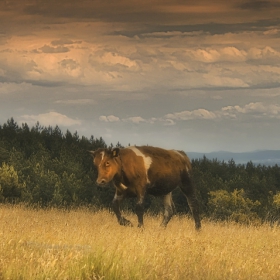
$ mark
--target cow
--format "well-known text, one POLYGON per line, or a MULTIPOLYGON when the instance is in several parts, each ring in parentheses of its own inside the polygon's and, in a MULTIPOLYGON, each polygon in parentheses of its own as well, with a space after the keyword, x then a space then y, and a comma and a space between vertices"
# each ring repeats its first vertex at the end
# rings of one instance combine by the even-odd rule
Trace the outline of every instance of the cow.
POLYGON ((112 207, 115 214, 120 225, 128 226, 132 226, 131 222, 122 216, 120 210, 120 204, 123 199, 127 197, 136 197, 137 199, 135 212, 138 218, 138 227, 143 227, 144 201, 146 194, 163 197, 164 215, 161 225, 166 227, 173 214, 173 210, 172 191, 177 187, 179 187, 187 199, 188 204, 191 210, 195 223, 195 227, 198 231, 201 227, 198 203, 193 185, 191 179, 191 164, 189 159, 183 151, 170 150, 149 146, 130 146, 125 148, 112 148, 114 149, 100 148, 95 151, 90 151, 93 158, 93 163, 99 173, 96 182, 100 186, 108 185, 111 181, 115 189, 115 195, 112 202, 112 207))

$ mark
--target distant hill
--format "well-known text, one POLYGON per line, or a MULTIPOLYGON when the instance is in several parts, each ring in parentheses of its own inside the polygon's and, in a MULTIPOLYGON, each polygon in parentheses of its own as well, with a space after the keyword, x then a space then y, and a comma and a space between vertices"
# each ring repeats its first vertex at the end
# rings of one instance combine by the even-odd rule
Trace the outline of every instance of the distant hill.
POLYGON ((249 152, 237 153, 224 151, 220 151, 207 153, 189 152, 187 153, 190 158, 190 159, 194 159, 203 158, 204 154, 208 159, 216 159, 220 161, 224 161, 226 162, 232 159, 238 164, 245 164, 250 161, 251 161, 255 164, 268 165, 273 165, 277 164, 280 165, 280 150, 260 150, 258 151, 249 152))

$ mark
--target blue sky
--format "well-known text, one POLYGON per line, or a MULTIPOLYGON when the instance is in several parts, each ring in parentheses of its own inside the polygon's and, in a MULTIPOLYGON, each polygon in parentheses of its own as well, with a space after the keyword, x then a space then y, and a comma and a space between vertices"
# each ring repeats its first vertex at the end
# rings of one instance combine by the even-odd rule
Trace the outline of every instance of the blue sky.
POLYGON ((107 143, 150 145, 201 152, 224 150, 241 152, 262 149, 280 149, 280 1, 206 1, 201 0, 193 1, 141 1, 80 1, 0 0, 0 124, 12 117, 20 124, 25 122, 31 126, 38 121, 43 125, 57 125, 64 130, 77 131, 79 135, 103 137, 107 143))

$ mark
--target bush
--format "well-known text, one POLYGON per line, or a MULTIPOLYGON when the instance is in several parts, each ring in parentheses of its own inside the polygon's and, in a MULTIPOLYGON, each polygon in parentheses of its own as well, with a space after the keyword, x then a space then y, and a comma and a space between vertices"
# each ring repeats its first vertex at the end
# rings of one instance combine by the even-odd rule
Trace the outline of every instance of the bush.
POLYGON ((279 192, 276 194, 271 196, 271 204, 270 211, 268 213, 268 219, 272 224, 275 223, 279 225, 280 223, 280 192, 279 192))
POLYGON ((24 187, 24 185, 20 184, 18 174, 14 167, 9 165, 5 163, 2 163, 2 165, 0 168, 0 201, 5 201, 5 200, 10 202, 15 200, 21 196, 22 191, 24 187))
POLYGON ((280 192, 278 193, 277 194, 273 196, 273 207, 278 210, 280 210, 280 192))
POLYGON ((259 223, 260 221, 256 212, 257 208, 261 205, 259 201, 254 202, 248 198, 245 197, 245 193, 243 189, 238 190, 236 188, 233 192, 229 192, 225 190, 211 191, 209 194, 208 208, 212 218, 218 220, 229 220, 233 221, 247 224, 252 222, 259 223))

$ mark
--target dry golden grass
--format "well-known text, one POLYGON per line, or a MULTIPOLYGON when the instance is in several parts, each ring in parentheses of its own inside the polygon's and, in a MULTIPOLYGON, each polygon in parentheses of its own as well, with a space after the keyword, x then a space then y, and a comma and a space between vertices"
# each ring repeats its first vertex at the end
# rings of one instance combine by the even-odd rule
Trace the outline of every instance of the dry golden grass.
MULTIPOLYGON (((131 228, 122 227, 118 225, 115 217, 106 211, 93 212, 88 209, 82 209, 67 211, 53 209, 49 210, 34 210, 19 206, 11 207, 0 205, 0 279, 181 279, 280 279, 280 229, 264 225, 257 227, 247 227, 234 224, 222 224, 204 221, 201 233, 195 232, 193 220, 185 218, 174 217, 166 229, 159 228, 160 218, 145 216, 145 229, 131 228)), ((131 213, 128 218, 136 225, 136 217, 131 213)))

